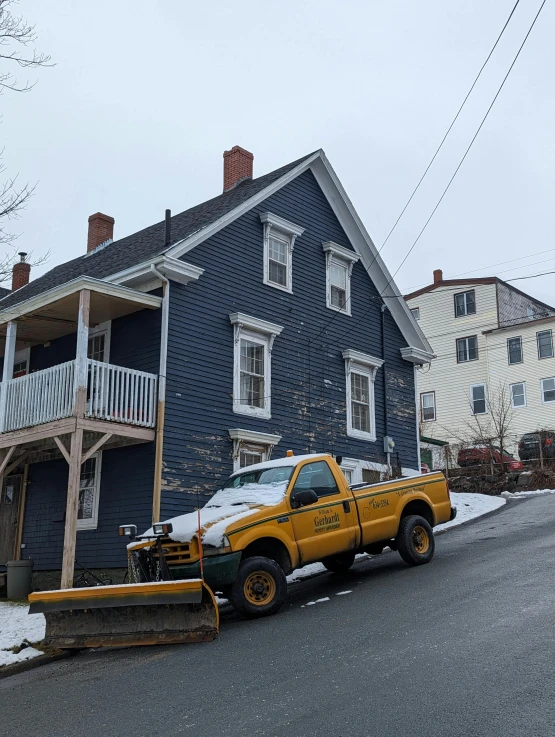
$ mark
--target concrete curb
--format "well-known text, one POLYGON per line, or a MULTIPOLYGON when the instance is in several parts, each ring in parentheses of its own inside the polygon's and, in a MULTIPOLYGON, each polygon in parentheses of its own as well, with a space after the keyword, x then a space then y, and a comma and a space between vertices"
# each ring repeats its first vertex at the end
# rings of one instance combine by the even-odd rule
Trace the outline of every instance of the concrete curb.
POLYGON ((21 673, 32 670, 38 667, 52 663, 75 655, 80 650, 66 650, 50 655, 38 656, 34 658, 11 665, 0 667, 0 680, 21 673))
POLYGON ((459 524, 443 530, 434 531, 434 536, 436 536, 444 534, 460 529, 484 519, 491 517, 500 513, 508 507, 508 501, 505 504, 495 509, 485 513, 477 517, 468 520, 459 524))

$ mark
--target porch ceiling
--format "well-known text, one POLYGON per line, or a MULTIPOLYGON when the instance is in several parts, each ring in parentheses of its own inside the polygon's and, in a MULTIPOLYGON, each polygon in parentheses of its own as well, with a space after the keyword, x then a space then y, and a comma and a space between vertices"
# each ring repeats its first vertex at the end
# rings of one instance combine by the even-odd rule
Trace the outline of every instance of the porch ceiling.
POLYGON ((79 292, 84 289, 90 290, 90 326, 94 327, 100 323, 144 309, 158 309, 162 302, 161 298, 125 287, 86 277, 82 277, 59 287, 0 311, 0 351, 4 354, 7 323, 15 320, 17 324, 17 349, 44 343, 76 331, 79 306, 79 292))

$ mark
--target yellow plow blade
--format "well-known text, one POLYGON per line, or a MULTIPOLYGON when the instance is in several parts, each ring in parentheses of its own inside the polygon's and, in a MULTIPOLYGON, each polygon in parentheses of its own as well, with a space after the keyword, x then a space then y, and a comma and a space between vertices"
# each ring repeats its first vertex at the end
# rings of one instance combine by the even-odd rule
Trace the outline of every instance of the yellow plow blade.
POLYGON ((29 597, 30 606, 29 613, 44 613, 46 620, 46 632, 45 643, 58 648, 74 648, 165 644, 210 641, 217 636, 219 628, 219 616, 218 607, 211 589, 199 579, 103 586, 32 593, 29 597))

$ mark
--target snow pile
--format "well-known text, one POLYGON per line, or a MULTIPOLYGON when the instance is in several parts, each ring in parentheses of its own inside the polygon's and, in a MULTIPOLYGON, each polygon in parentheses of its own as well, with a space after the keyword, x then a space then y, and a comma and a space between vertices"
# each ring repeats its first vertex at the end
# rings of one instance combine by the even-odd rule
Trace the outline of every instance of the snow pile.
POLYGON ((219 507, 223 507, 236 504, 240 504, 268 506, 275 506, 283 501, 288 485, 288 481, 281 481, 264 484, 248 483, 239 487, 222 489, 216 492, 205 508, 219 507))
POLYGON ((538 489, 536 490, 525 491, 517 492, 512 492, 504 491, 500 495, 506 499, 518 499, 543 495, 550 494, 555 494, 555 489, 538 489))
POLYGON ((28 643, 37 643, 43 640, 45 635, 45 617, 41 614, 28 615, 28 605, 9 602, 0 602, 0 666, 9 665, 42 655, 42 652, 32 647, 25 647, 18 653, 13 653, 12 648, 17 648, 28 643))
POLYGON ((435 532, 447 529, 458 525, 486 514, 499 508, 506 503, 506 499, 496 496, 492 496, 480 494, 451 492, 450 496, 452 505, 457 509, 457 515, 454 520, 438 525, 434 529, 435 532))
POLYGON ((202 538, 203 544, 219 548, 224 546, 224 536, 229 525, 260 510, 256 509, 251 509, 247 508, 247 509, 224 519, 212 525, 203 533, 202 538))

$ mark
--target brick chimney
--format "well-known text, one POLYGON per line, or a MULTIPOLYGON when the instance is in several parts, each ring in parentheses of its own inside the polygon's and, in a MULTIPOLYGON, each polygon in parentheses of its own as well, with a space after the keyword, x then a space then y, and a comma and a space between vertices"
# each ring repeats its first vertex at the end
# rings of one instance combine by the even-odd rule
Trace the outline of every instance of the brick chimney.
POLYGON ((100 245, 113 238, 113 232, 115 219, 99 212, 88 217, 88 231, 87 252, 90 252, 100 245))
POLYGON ((31 265, 25 261, 26 253, 21 251, 18 255, 20 256, 20 261, 14 264, 12 272, 12 292, 28 284, 30 276, 31 265))
POLYGON ((443 274, 441 269, 437 269, 433 271, 433 277, 434 283, 438 283, 442 281, 443 279, 443 274))
POLYGON ((229 190, 245 179, 253 177, 253 163, 254 155, 239 146, 235 146, 230 150, 223 153, 224 163, 224 192, 229 190))

